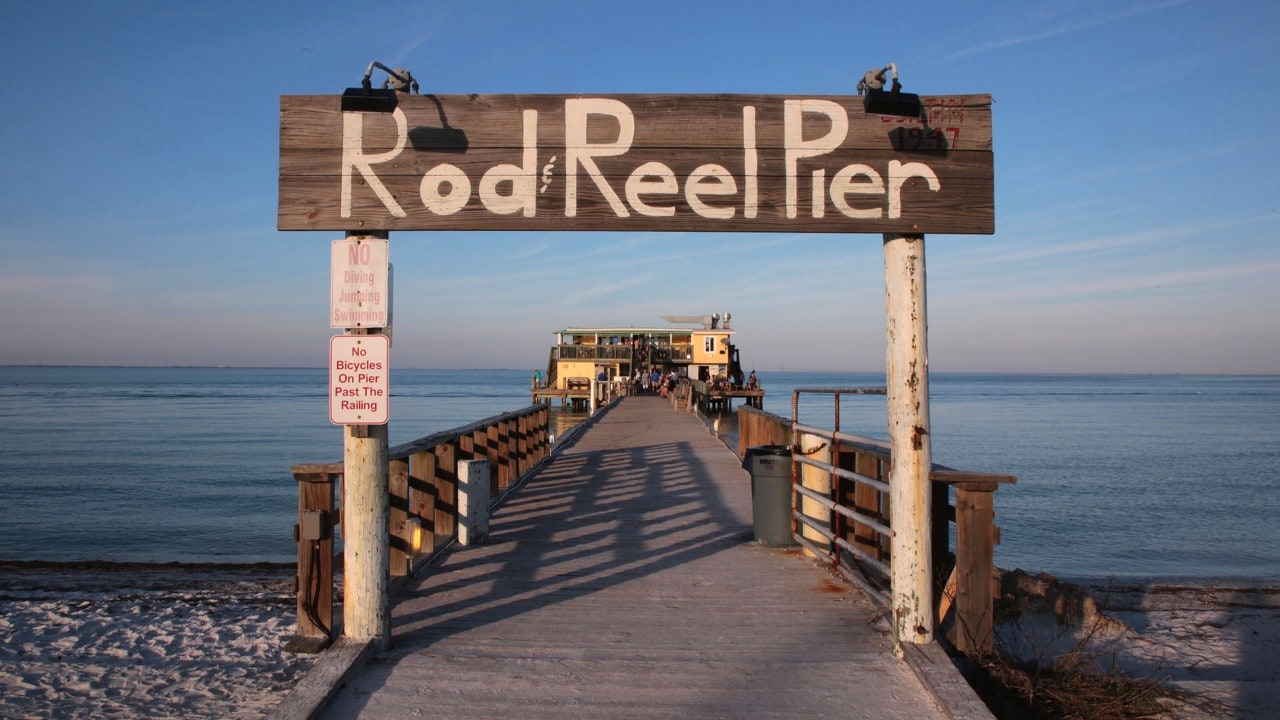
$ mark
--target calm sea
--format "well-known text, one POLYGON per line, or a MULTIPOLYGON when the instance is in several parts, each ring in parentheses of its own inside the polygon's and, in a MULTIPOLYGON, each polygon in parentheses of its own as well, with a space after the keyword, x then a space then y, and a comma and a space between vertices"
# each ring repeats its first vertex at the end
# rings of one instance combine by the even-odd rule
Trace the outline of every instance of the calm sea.
MULTIPOLYGON (((1280 377, 1033 375, 938 374, 930 378, 934 461, 954 468, 1015 474, 1020 482, 997 492, 996 505, 1004 543, 996 549, 997 564, 1077 578, 1280 578, 1280 377)), ((0 559, 220 562, 292 561, 297 488, 288 468, 295 463, 341 459, 341 430, 328 422, 325 369, 2 367, 0 371, 0 559)), ((392 370, 392 445, 528 405, 529 370, 392 370)), ((793 387, 883 385, 883 374, 761 372, 767 410, 790 417, 793 387)), ((845 431, 885 438, 884 397, 852 395, 841 402, 841 426, 845 431)), ((835 410, 827 397, 804 396, 799 403, 801 421, 829 427, 835 410)))

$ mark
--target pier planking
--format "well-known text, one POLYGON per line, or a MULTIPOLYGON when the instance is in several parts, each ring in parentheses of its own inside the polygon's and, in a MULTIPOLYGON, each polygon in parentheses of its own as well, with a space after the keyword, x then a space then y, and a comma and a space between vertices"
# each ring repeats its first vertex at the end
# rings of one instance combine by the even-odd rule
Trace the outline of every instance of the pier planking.
POLYGON ((505 717, 542 718, 777 718, 832 717, 925 718, 945 716, 910 667, 893 653, 893 640, 877 606, 824 569, 789 550, 768 548, 752 542, 750 480, 737 458, 691 414, 673 412, 670 403, 657 397, 628 397, 604 411, 568 449, 554 457, 492 516, 488 545, 452 549, 429 573, 398 588, 394 598, 392 647, 375 656, 333 701, 324 717, 404 717, 419 712, 456 718, 505 717))

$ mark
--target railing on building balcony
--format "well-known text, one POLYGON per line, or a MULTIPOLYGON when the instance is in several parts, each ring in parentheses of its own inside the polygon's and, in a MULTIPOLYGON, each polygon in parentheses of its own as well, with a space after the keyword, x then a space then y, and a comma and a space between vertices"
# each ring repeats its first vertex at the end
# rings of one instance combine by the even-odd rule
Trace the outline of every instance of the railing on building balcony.
POLYGON ((556 358, 560 360, 622 361, 645 360, 649 362, 691 362, 693 358, 693 347, 689 344, 680 344, 668 345, 655 343, 642 348, 638 348, 623 344, 603 344, 597 345, 565 344, 557 346, 556 358))

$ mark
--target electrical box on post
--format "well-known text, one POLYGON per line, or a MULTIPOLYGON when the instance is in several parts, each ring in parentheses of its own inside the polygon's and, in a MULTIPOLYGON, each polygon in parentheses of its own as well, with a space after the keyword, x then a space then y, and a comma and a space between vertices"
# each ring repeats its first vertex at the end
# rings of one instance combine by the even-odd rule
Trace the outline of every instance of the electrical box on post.
POLYGON ((330 536, 330 528, 327 513, 323 511, 304 511, 301 517, 300 536, 302 540, 325 540, 330 536))

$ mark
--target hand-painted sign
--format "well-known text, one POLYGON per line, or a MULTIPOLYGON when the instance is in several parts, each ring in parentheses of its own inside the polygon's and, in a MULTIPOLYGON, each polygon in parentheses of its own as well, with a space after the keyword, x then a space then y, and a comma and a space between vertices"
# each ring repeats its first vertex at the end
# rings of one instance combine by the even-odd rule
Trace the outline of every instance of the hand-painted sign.
POLYGON ((402 96, 392 113, 341 112, 338 96, 282 96, 278 227, 282 230, 582 230, 975 233, 994 233, 994 183, 990 99, 988 95, 923 97, 923 119, 867 115, 858 96, 798 97, 745 95, 473 96, 402 96))

